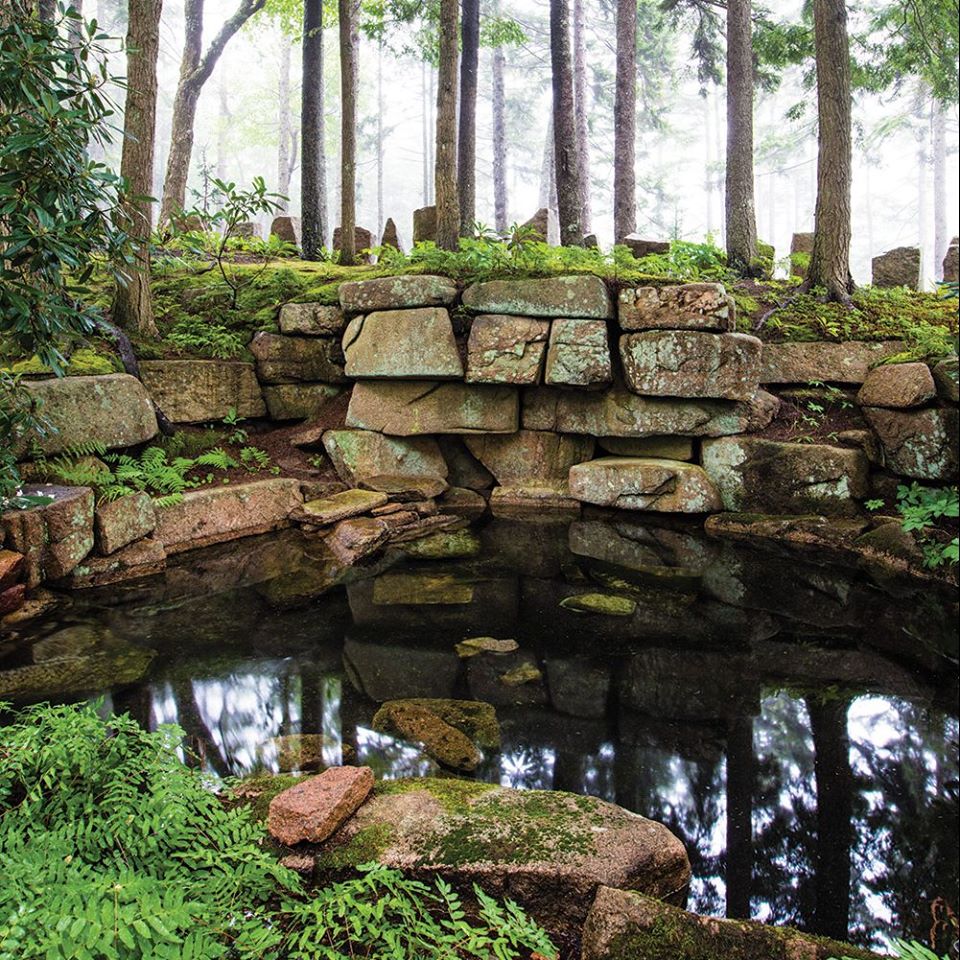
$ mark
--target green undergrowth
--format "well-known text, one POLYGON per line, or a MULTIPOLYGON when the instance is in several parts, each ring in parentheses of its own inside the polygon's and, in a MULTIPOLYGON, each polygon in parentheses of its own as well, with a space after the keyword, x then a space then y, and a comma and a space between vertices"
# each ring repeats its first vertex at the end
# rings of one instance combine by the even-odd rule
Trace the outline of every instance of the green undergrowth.
MULTIPOLYGON (((866 341, 903 340, 905 351, 889 358, 885 362, 933 359, 951 354, 956 350, 958 327, 957 301, 934 293, 922 293, 899 288, 887 289, 864 287, 854 292, 852 309, 838 303, 826 303, 814 294, 796 294, 790 299, 789 286, 785 284, 781 291, 785 304, 768 319, 760 334, 765 339, 797 342, 862 340, 866 341)), ((741 304, 741 320, 753 320, 761 313, 759 299, 751 296, 752 304, 741 304)), ((778 298, 772 287, 766 293, 778 298)))
POLYGON ((199 771, 184 764, 178 754, 184 731, 169 725, 149 734, 128 716, 101 718, 94 704, 28 707, 0 730, 0 859, 5 865, 0 883, 0 960, 340 960, 363 957, 367 960, 489 958, 516 960, 536 951, 553 960, 558 954, 544 932, 511 901, 497 902, 475 887, 469 915, 458 893, 441 879, 427 884, 367 862, 349 880, 308 890, 296 874, 281 865, 266 840, 265 828, 243 808, 223 802, 199 771))

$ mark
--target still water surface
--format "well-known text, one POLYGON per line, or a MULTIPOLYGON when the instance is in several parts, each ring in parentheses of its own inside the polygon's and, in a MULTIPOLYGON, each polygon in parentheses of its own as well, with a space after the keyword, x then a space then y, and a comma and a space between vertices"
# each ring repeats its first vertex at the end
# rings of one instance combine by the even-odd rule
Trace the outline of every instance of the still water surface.
POLYGON ((685 842, 694 870, 690 906, 699 912, 753 917, 869 944, 895 934, 926 938, 932 901, 943 896, 956 907, 958 885, 957 597, 926 587, 876 581, 821 557, 712 543, 691 527, 660 528, 628 519, 557 524, 490 523, 482 529, 474 556, 428 561, 397 554, 368 569, 340 570, 318 544, 291 533, 214 548, 179 559, 160 578, 70 596, 57 612, 0 642, 0 697, 23 701, 103 696, 105 710, 127 711, 148 726, 179 723, 198 762, 220 777, 277 768, 282 758, 275 737, 322 733, 322 757, 327 764, 355 758, 385 777, 438 773, 438 766, 418 748, 372 731, 370 719, 384 700, 411 697, 466 697, 495 703, 502 729, 502 750, 488 754, 475 776, 519 788, 554 788, 598 796, 665 823, 685 842), (600 590, 637 599, 632 618, 576 614, 558 605, 567 596, 600 590), (453 645, 475 635, 517 640, 517 653, 459 659, 453 645), (541 679, 510 688, 500 676, 523 663, 538 667, 541 679))

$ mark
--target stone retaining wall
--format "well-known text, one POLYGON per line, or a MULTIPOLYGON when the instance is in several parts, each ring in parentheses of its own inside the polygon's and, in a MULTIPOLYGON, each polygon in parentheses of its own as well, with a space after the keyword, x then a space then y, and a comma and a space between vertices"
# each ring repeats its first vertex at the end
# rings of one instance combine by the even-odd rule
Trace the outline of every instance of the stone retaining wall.
POLYGON ((56 522, 3 519, 8 547, 25 555, 19 582, 69 577, 75 585, 108 582, 161 566, 169 553, 298 521, 320 530, 331 524, 331 547, 344 561, 477 515, 577 517, 583 504, 630 511, 697 514, 736 510, 755 514, 855 516, 866 498, 887 499, 902 478, 936 482, 954 481, 958 467, 957 359, 883 366, 880 361, 903 350, 903 343, 763 343, 736 330, 735 305, 720 284, 627 287, 613 296, 602 279, 592 276, 477 283, 462 290, 445 277, 409 276, 344 283, 339 306, 288 303, 280 313, 280 334, 259 333, 250 344, 256 363, 178 360, 144 362, 142 384, 126 374, 30 383, 59 432, 38 441, 47 455, 87 441, 118 449, 149 441, 157 430, 151 399, 176 423, 219 421, 232 409, 241 417, 307 421, 343 390, 351 391, 344 425, 322 433, 322 445, 343 487, 384 493, 390 502, 360 509, 306 491, 307 508, 297 481, 279 479, 188 494, 184 505, 154 512, 141 503, 120 507, 70 500, 83 514, 82 533, 56 522), (773 425, 782 400, 832 383, 853 425, 817 442, 786 442, 773 425), (33 522, 39 545, 27 546, 26 522, 33 522))

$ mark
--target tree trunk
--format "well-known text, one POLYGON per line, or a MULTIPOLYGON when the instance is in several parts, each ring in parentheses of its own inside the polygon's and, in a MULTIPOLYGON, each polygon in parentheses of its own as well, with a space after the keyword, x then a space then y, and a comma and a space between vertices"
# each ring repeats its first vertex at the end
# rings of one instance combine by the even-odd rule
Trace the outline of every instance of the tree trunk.
POLYGON ((591 233, 592 216, 589 177, 589 135, 587 101, 585 32, 584 18, 585 0, 574 0, 573 31, 573 74, 576 132, 579 149, 579 193, 581 213, 581 228, 584 234, 591 233))
POLYGON ((472 237, 476 214, 476 114, 480 33, 480 0, 462 0, 462 22, 461 26, 462 56, 460 67, 459 119, 457 157, 457 186, 460 214, 460 236, 472 237))
POLYGON ((382 235, 385 220, 384 213, 384 130, 383 117, 384 113, 383 78, 383 43, 378 44, 377 65, 377 101, 376 156, 377 184, 377 223, 375 237, 375 242, 379 243, 379 239, 382 235))
POLYGON ((338 0, 341 71, 341 173, 340 264, 353 265, 356 259, 355 228, 356 224, 356 130, 359 44, 358 23, 359 0, 338 0))
POLYGON ((851 882, 850 877, 850 858, 853 835, 851 824, 853 809, 853 777, 849 757, 850 746, 847 725, 848 702, 844 700, 818 701, 808 698, 807 703, 815 754, 815 769, 817 804, 817 850, 815 884, 816 895, 814 933, 840 940, 846 940, 848 936, 851 882))
POLYGON ((553 93, 554 145, 557 185, 558 212, 561 245, 582 245, 583 235, 581 222, 579 149, 575 119, 569 21, 569 0, 550 0, 550 39, 553 93))
POLYGON ((421 66, 421 85, 422 127, 421 131, 422 143, 422 205, 427 206, 430 202, 430 186, 432 165, 430 155, 431 136, 430 131, 430 100, 428 81, 428 65, 425 60, 421 66))
POLYGON ((442 249, 454 251, 458 249, 460 232, 460 209, 458 197, 456 144, 457 140, 457 80, 459 0, 440 0, 440 38, 436 133, 435 190, 437 210, 437 246, 442 249))
POLYGON ((933 162, 933 190, 934 240, 933 257, 934 277, 939 283, 943 278, 943 259, 949 246, 949 238, 947 232, 947 215, 946 146, 946 111, 943 103, 934 100, 932 118, 933 162))
POLYGON ((753 743, 753 717, 745 716, 734 721, 728 737, 726 784, 727 815, 725 865, 726 917, 749 919, 751 915, 751 894, 753 863, 752 819, 755 766, 753 743))
MULTIPOLYGON (((278 78, 278 113, 277 192, 288 197, 290 180, 292 174, 291 159, 292 123, 290 109, 291 44, 286 36, 281 33, 280 40, 280 58, 278 78)), ((282 201, 278 212, 288 212, 288 201, 282 201)))
POLYGON ((149 284, 150 266, 150 237, 152 222, 150 195, 153 187, 157 94, 157 64, 159 52, 159 34, 162 0, 131 0, 126 41, 128 85, 124 113, 124 133, 120 170, 128 185, 128 197, 124 205, 127 229, 134 246, 133 262, 126 269, 127 283, 118 285, 112 308, 112 320, 131 333, 141 336, 158 336, 149 284))
POLYGON ((852 152, 851 127, 851 76, 845 0, 813 0, 819 132, 814 240, 807 282, 812 287, 824 287, 829 300, 849 303, 853 285, 850 270, 852 152))
POLYGON ((713 195, 714 191, 711 146, 710 139, 710 110, 708 97, 704 95, 701 99, 703 129, 704 133, 704 162, 705 176, 704 185, 706 202, 705 207, 706 233, 708 239, 712 238, 714 233, 713 224, 713 195))
POLYGON ((83 0, 71 0, 70 4, 79 16, 79 18, 71 18, 68 22, 68 33, 71 43, 75 46, 79 46, 82 42, 84 30, 83 9, 83 0))
POLYGON ((731 268, 744 275, 751 275, 757 256, 757 234, 755 214, 753 150, 753 70, 751 0, 727 0, 727 49, 726 54, 727 76, 727 126, 725 204, 727 258, 731 268))
POLYGON ((170 146, 164 182, 161 220, 169 220, 184 208, 194 136, 194 127, 197 105, 203 86, 209 78, 226 45, 247 20, 263 7, 267 0, 241 0, 235 12, 225 22, 205 53, 202 50, 202 39, 204 0, 184 0, 185 38, 178 84, 174 100, 170 146))
POLYGON ((48 22, 53 22, 57 12, 56 0, 38 0, 38 13, 41 19, 48 22))
POLYGON ((325 129, 323 107, 323 71, 324 67, 323 8, 322 0, 306 0, 304 7, 304 28, 302 48, 301 153, 302 161, 301 184, 301 238, 302 254, 305 260, 318 260, 326 237, 326 188, 324 143, 325 129))
POLYGON ((501 235, 506 234, 508 223, 507 188, 507 159, 505 97, 505 57, 501 45, 493 49, 492 60, 492 133, 494 209, 494 222, 497 233, 501 235))
POLYGON ((617 0, 616 15, 616 80, 614 114, 615 137, 614 152, 614 241, 618 242, 635 231, 636 219, 635 152, 636 142, 637 0, 617 0))
POLYGON ((227 174, 227 156, 229 123, 232 117, 229 107, 229 99, 225 73, 222 69, 219 76, 218 94, 217 160, 216 165, 217 179, 226 180, 227 174))

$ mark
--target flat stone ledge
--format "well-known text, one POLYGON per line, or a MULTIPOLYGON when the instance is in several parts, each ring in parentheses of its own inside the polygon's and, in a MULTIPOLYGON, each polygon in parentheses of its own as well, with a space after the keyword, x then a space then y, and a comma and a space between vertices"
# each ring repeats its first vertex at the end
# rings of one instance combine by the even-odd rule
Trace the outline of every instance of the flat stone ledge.
POLYGON ((760 371, 760 383, 765 384, 808 384, 812 382, 862 384, 871 368, 884 358, 904 351, 906 347, 902 341, 867 342, 863 341, 824 342, 764 343, 760 371))
POLYGON ((299 480, 289 478, 271 478, 250 483, 207 488, 187 492, 180 503, 158 509, 155 536, 164 546, 168 555, 234 539, 270 532, 289 525, 291 514, 302 505, 299 480))
POLYGON ((380 277, 370 280, 341 283, 339 290, 341 309, 347 313, 366 313, 374 311, 424 307, 448 307, 454 303, 458 292, 456 284, 449 278, 431 275, 415 276, 380 277))
POLYGON ((497 280, 473 284, 464 291, 462 303, 466 308, 476 313, 497 314, 532 317, 561 318, 612 319, 614 314, 612 303, 604 283, 599 277, 585 275, 525 280, 497 280))

